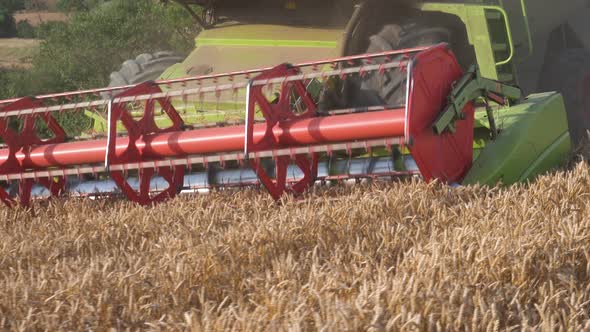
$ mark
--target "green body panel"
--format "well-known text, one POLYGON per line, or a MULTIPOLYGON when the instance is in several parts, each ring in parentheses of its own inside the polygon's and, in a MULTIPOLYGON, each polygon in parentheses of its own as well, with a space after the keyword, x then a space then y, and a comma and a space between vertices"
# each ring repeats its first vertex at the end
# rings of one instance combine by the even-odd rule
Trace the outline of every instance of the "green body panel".
MULTIPOLYGON (((181 65, 176 66, 172 72, 167 71, 162 78, 176 78, 203 73, 198 71, 205 66, 210 66, 207 72, 216 73, 270 66, 286 62, 294 63, 339 56, 340 47, 345 28, 298 27, 283 25, 253 24, 229 25, 203 31, 196 39, 196 48, 181 65)), ((484 77, 505 81, 511 81, 515 78, 510 75, 503 75, 500 67, 509 64, 512 60, 514 53, 512 47, 512 34, 506 12, 499 6, 447 3, 425 2, 416 6, 421 10, 439 12, 455 15, 465 24, 470 43, 474 48, 480 69, 484 77), (497 21, 501 22, 499 27, 497 21)))
MULTIPOLYGON (((232 40, 237 41, 241 44, 244 40, 252 40, 293 41, 316 42, 320 42, 329 43, 327 47, 336 47, 335 42, 336 44, 341 36, 339 29, 316 28, 297 27, 280 25, 256 24, 240 25, 230 25, 202 31, 199 35, 196 40, 197 47, 214 41, 225 40, 231 43, 232 40)), ((250 44, 246 45, 255 46, 250 44)))
POLYGON ((176 78, 183 77, 186 75, 185 69, 181 63, 178 63, 168 68, 165 72, 161 74, 159 78, 163 80, 167 80, 176 78))
MULTIPOLYGON (((501 131, 496 141, 487 141, 484 147, 479 151, 478 156, 463 182, 465 184, 472 184, 476 183, 494 185, 498 183, 509 184, 530 179, 541 173, 560 165, 566 160, 571 151, 571 145, 563 99, 559 93, 543 93, 529 96, 523 103, 498 111, 495 117, 501 131)), ((479 123, 484 123, 485 112, 478 112, 479 123)))
POLYGON ((441 12, 454 15, 460 18, 465 25, 470 44, 474 47, 478 65, 483 77, 499 80, 496 63, 497 61, 494 55, 494 50, 490 36, 490 32, 487 20, 486 13, 490 11, 491 7, 471 4, 430 3, 425 3, 421 5, 420 9, 426 11, 432 11, 441 12))
POLYGON ((283 63, 296 63, 339 56, 339 47, 343 34, 343 29, 325 28, 310 28, 279 25, 256 24, 248 25, 232 25, 204 31, 196 38, 196 48, 185 60, 181 65, 184 70, 174 72, 181 77, 198 75, 206 73, 218 73, 268 67, 283 63))
POLYGON ((308 40, 297 40, 275 39, 257 39, 215 38, 200 38, 196 41, 198 46, 237 46, 260 47, 281 47, 314 48, 336 48, 338 44, 336 41, 308 40))
POLYGON ((339 30, 304 28, 279 26, 273 25, 258 24, 256 25, 238 25, 203 31, 196 39, 196 47, 209 46, 244 46, 255 47, 255 46, 311 48, 327 48, 336 49, 338 46, 339 30))

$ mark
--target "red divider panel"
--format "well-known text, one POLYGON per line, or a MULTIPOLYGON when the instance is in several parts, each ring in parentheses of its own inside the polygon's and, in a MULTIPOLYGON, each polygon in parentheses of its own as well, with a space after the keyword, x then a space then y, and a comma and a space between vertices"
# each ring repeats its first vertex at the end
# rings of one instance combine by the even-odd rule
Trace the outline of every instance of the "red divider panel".
MULTIPOLYGON (((145 135, 181 131, 184 126, 184 122, 170 101, 165 98, 156 98, 145 101, 144 112, 141 118, 137 120, 130 114, 126 103, 114 103, 112 107, 109 132, 110 139, 107 149, 109 164, 121 164, 134 162, 153 161, 153 158, 145 158, 137 146, 138 141, 145 135), (159 128, 156 124, 154 110, 157 102, 173 123, 168 128, 159 128), (119 120, 126 129, 128 136, 126 149, 121 153, 117 154, 117 124, 119 120)), ((139 187, 137 191, 130 186, 123 171, 110 171, 111 176, 128 199, 142 205, 151 205, 176 196, 183 186, 185 166, 173 166, 175 167, 147 168, 141 168, 138 175, 139 181, 139 187), (155 196, 150 196, 150 182, 154 175, 160 175, 170 186, 155 196)), ((156 94, 162 92, 159 86, 150 81, 137 85, 118 94, 115 98, 138 96, 150 94, 156 94)))
MULTIPOLYGON (((0 174, 18 173, 25 170, 21 162, 17 159, 16 154, 20 152, 27 153, 35 147, 65 142, 66 138, 66 133, 50 112, 28 114, 17 117, 20 122, 19 128, 11 127, 10 118, 6 117, 0 118, 0 137, 7 146, 8 154, 7 158, 4 162, 0 163, 0 174), (44 139, 40 137, 37 125, 38 121, 42 121, 53 136, 50 138, 44 139)), ((51 196, 56 197, 62 194, 65 189, 65 179, 60 177, 53 179, 44 178, 34 179, 22 179, 18 181, 18 193, 19 203, 23 206, 28 206, 30 203, 32 187, 34 183, 38 183, 48 189, 51 196)), ((15 101, 12 103, 0 108, 0 113, 38 108, 43 107, 43 102, 30 97, 26 97, 15 101)), ((0 200, 10 207, 17 203, 0 185, 0 200)))
POLYGON ((463 76, 463 72, 451 50, 445 44, 427 50, 417 54, 413 61, 409 91, 406 114, 406 142, 425 180, 429 181, 437 179, 447 183, 460 182, 471 167, 473 155, 473 142, 474 108, 472 103, 468 104, 463 111, 465 118, 455 123, 456 129, 454 133, 446 132, 440 135, 436 135, 431 127, 447 103, 447 98, 452 91, 454 82, 459 80, 463 76))

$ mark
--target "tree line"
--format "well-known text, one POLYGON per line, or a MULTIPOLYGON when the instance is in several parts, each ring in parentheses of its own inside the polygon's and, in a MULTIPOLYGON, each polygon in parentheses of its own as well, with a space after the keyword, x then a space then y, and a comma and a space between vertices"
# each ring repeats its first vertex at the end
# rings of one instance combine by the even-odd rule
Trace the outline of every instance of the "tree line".
MULTIPOLYGON (((173 51, 184 55, 192 50, 199 27, 188 12, 179 5, 167 5, 157 0, 60 0, 57 4, 59 9, 68 13, 69 21, 46 23, 36 28, 34 37, 41 40, 40 47, 32 58, 30 69, 0 69, 0 98, 5 98, 61 91, 93 88, 108 85, 110 73, 118 69, 124 61, 142 53, 153 53, 159 51, 173 51)), ((27 4, 22 0, 3 0, 0 10, 12 14, 27 4)))
MULTIPOLYGON (((188 12, 180 6, 170 5, 154 0, 60 0, 57 4, 58 9, 68 14, 68 22, 53 22, 41 24, 32 31, 33 37, 41 40, 39 48, 32 57, 30 68, 0 68, 0 99, 30 96, 48 93, 102 87, 108 85, 110 73, 119 69, 124 61, 143 53, 152 53, 160 51, 173 51, 179 54, 187 54, 194 48, 194 40, 200 28, 188 12)), ((0 28, 5 37, 12 37, 20 32, 12 16, 17 11, 27 7, 26 1, 18 0, 0 0, 0 28)), ((90 127, 90 120, 82 114, 75 115, 59 114, 59 121, 70 136, 76 136, 90 127)), ((11 125, 18 126, 18 122, 11 125)))

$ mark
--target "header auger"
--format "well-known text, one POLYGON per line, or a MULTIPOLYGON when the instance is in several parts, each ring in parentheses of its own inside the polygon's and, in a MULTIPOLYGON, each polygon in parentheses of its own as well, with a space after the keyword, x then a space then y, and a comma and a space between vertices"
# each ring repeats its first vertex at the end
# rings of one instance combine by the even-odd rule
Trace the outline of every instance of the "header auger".
POLYGON ((427 182, 436 179, 446 183, 515 181, 526 172, 528 178, 552 167, 570 151, 565 111, 559 93, 549 93, 522 99, 518 88, 482 78, 476 68, 464 74, 448 45, 441 45, 383 52, 260 69, 171 80, 152 81, 135 85, 0 101, 0 136, 5 146, 0 152, 0 200, 11 206, 17 203, 27 206, 32 198, 71 196, 123 196, 142 205, 149 205, 171 198, 184 191, 195 192, 217 187, 264 186, 276 200, 286 193, 301 194, 317 182, 355 178, 387 178, 420 174, 427 182), (405 105, 379 105, 326 110, 319 101, 334 81, 359 80, 385 75, 392 71, 403 72, 408 81, 405 105), (108 120, 105 136, 68 139, 58 120, 69 113, 89 111, 102 113, 108 120), (534 124, 542 117, 552 116, 555 129, 542 132, 551 145, 540 154, 521 155, 520 142, 510 142, 516 130, 535 134, 534 124), (518 155, 526 164, 490 166, 486 158, 504 152, 506 160, 518 155), (477 115, 478 105, 485 111, 477 115))

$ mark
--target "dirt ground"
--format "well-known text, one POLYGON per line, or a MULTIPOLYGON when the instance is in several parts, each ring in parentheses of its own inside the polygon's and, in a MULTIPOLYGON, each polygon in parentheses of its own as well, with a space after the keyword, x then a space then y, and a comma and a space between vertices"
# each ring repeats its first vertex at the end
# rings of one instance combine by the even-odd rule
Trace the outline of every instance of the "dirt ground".
POLYGON ((37 26, 44 22, 57 21, 63 21, 67 20, 67 16, 63 13, 43 11, 37 12, 24 12, 15 14, 15 20, 18 22, 27 20, 32 26, 37 26))
POLYGON ((39 41, 32 39, 23 39, 13 38, 11 39, 0 39, 0 67, 8 68, 13 67, 28 67, 31 58, 39 45, 39 41))
MULTIPOLYGON (((11 38, 13 39, 0 39, 0 68, 5 68, 18 67, 25 68, 30 66, 30 60, 39 45, 39 40, 27 39, 11 38)), ((16 22, 27 21, 33 26, 37 26, 44 22, 59 21, 63 21, 67 20, 67 16, 63 13, 48 11, 38 11, 36 12, 20 12, 15 14, 15 18, 16 22)), ((48 0, 46 3, 47 8, 51 9, 55 7, 55 1, 48 0)))

